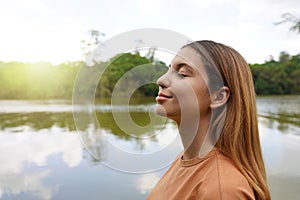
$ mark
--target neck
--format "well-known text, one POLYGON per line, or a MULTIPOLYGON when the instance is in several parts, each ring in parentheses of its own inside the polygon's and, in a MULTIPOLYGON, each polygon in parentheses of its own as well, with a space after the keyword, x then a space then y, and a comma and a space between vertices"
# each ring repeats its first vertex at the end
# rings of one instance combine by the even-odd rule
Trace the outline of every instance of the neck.
POLYGON ((210 114, 209 116, 200 118, 202 119, 197 123, 193 122, 193 120, 189 120, 185 123, 181 123, 179 126, 179 131, 184 149, 183 159, 185 160, 194 158, 202 155, 202 151, 203 147, 207 146, 207 144, 203 144, 203 141, 208 142, 205 138, 206 134, 207 134, 210 120, 210 114))

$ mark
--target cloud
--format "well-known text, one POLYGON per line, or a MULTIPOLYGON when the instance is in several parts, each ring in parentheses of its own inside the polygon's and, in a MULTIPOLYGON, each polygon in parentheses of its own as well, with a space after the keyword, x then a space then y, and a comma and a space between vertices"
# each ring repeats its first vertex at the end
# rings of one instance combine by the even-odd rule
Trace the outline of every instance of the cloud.
POLYGON ((50 172, 49 170, 45 170, 43 171, 30 174, 15 174, 7 176, 1 177, 0 188, 0 198, 4 195, 6 194, 11 195, 16 195, 26 192, 24 193, 29 192, 33 195, 45 200, 49 200, 52 199, 53 195, 57 192, 58 188, 57 186, 51 187, 47 186, 43 183, 43 179, 49 176, 50 172))
POLYGON ((1 133, 0 136, 0 160, 0 198, 5 194, 11 194, 16 195, 24 192, 28 192, 43 199, 51 199, 53 194, 58 190, 57 186, 47 186, 43 184, 43 180, 50 175, 51 171, 49 170, 36 171, 32 173, 25 172, 24 164, 34 164, 37 166, 46 166, 48 157, 55 154, 62 154, 63 161, 70 167, 75 167, 79 165, 82 159, 82 152, 83 150, 77 135, 74 133, 66 133, 56 132, 53 130, 49 130, 53 132, 41 131, 37 132, 15 133, 14 134, 8 133, 1 133))
POLYGON ((139 177, 136 182, 136 188, 141 194, 145 194, 151 190, 159 180, 160 179, 160 175, 156 173, 147 173, 149 174, 144 174, 139 177))
POLYGON ((0 134, 0 141, 6 141, 1 143, 0 148, 0 152, 10 152, 6 154, 0 154, 0 176, 8 174, 18 174, 23 172, 23 167, 24 163, 32 163, 38 166, 45 166, 47 163, 47 158, 51 155, 59 153, 62 153, 64 162, 70 167, 74 167, 78 165, 81 161, 82 157, 82 148, 77 135, 73 133, 40 133, 42 132, 30 133, 14 133, 16 134, 4 133, 0 134))
POLYGON ((63 161, 70 167, 78 166, 82 159, 82 147, 79 140, 77 135, 73 133, 66 133, 62 134, 61 132, 55 133, 42 132, 28 133, 0 133, 0 152, 9 152, 6 154, 0 154, 0 176, 8 174, 18 174, 23 172, 23 167, 24 163, 32 163, 38 166, 45 166, 47 163, 47 158, 51 155, 61 153, 63 157, 63 161))
POLYGON ((51 61, 57 63, 62 61, 83 59, 80 47, 80 41, 86 37, 85 33, 90 29, 96 29, 107 34, 104 39, 108 39, 113 36, 132 29, 153 27, 169 29, 190 36, 198 35, 203 36, 199 33, 211 33, 214 37, 223 41, 225 36, 231 38, 224 40, 233 44, 245 44, 242 50, 249 57, 251 62, 262 62, 270 54, 278 54, 283 49, 296 53, 297 46, 299 39, 288 34, 289 24, 276 26, 272 23, 280 21, 283 13, 289 12, 300 18, 300 1, 294 0, 283 1, 279 0, 251 1, 225 0, 199 1, 195 0, 189 1, 169 1, 156 0, 149 2, 133 1, 129 2, 119 1, 108 1, 102 2, 90 0, 84 2, 76 1, 72 2, 42 1, 38 0, 22 1, 13 0, 3 3, 0 15, 0 22, 2 26, 0 41, 0 60, 14 60, 31 62, 36 61, 51 61), (293 45, 285 41, 295 41, 293 45))

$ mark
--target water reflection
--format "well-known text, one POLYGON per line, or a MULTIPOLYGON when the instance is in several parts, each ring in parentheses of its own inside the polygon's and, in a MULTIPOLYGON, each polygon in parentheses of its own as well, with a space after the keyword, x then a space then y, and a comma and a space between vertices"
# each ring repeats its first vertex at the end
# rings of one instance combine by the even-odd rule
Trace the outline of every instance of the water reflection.
POLYGON ((0 114, 0 119, 1 121, 0 126, 0 130, 5 130, 8 132, 15 132, 34 131, 38 131, 44 129, 50 129, 61 128, 65 130, 66 131, 74 131, 76 130, 74 124, 73 118, 72 117, 72 113, 67 113, 63 112, 59 113, 49 112, 34 112, 32 113, 8 113, 0 114))
POLYGON ((267 97, 261 97, 257 98, 259 118, 259 127, 263 153, 268 177, 268 182, 273 200, 276 199, 280 200, 281 199, 298 199, 300 195, 299 191, 300 179, 300 160, 298 159, 300 151, 300 96, 271 96, 267 97))
POLYGON ((60 130, 53 132, 45 129, 37 132, 18 133, 12 134, 6 131, 0 133, 0 139, 0 196, 14 195, 20 195, 23 193, 29 193, 41 199, 51 199, 53 194, 57 191, 57 186, 48 186, 44 183, 44 179, 51 176, 51 169, 44 169, 33 171, 27 166, 33 166, 42 168, 48 165, 47 159, 51 156, 60 154, 62 157, 62 161, 70 168, 78 166, 82 160, 82 147, 76 135, 69 133, 64 133, 60 130))
MULTIPOLYGON (((273 199, 294 199, 294 200, 298 199, 300 195, 299 191, 300 179, 300 160, 298 159, 300 151, 300 137, 296 135, 290 134, 282 134, 280 129, 272 128, 263 125, 266 123, 261 123, 260 127, 262 147, 268 177, 268 182, 273 199)), ((269 119, 260 118, 260 122, 269 119)), ((278 127, 277 122, 274 122, 276 128, 278 127)))
MULTIPOLYGON (((122 149, 127 148, 127 151, 136 151, 134 149, 140 153, 144 153, 153 151, 154 147, 160 147, 162 148, 169 144, 176 136, 177 131, 166 131, 163 129, 169 129, 174 130, 174 123, 169 122, 165 125, 165 119, 159 118, 151 121, 147 113, 143 112, 130 112, 131 117, 136 124, 142 128, 138 129, 125 124, 126 125, 121 127, 115 122, 114 115, 110 112, 96 112, 96 120, 92 119, 89 113, 81 112, 79 114, 84 121, 83 123, 75 125, 72 113, 58 112, 60 113, 44 112, 35 112, 33 113, 5 113, 0 115, 0 130, 10 133, 19 133, 31 131, 39 133, 46 130, 50 132, 63 131, 70 133, 79 132, 83 143, 89 147, 97 147, 91 150, 96 154, 96 158, 101 158, 100 148, 106 145, 102 143, 103 139, 103 134, 110 141, 118 146, 123 146, 122 149), (151 122, 151 126, 146 126, 151 122), (165 134, 160 134, 163 130, 165 134), (126 141, 132 141, 127 143, 126 141)), ((126 120, 127 115, 119 111, 118 116, 126 120)))
POLYGON ((266 165, 269 174, 280 175, 285 175, 300 176, 300 167, 291 167, 294 166, 300 166, 300 159, 293 159, 299 156, 300 148, 300 137, 292 134, 288 135, 281 134, 280 129, 271 129, 267 127, 260 126, 261 135, 261 139, 263 144, 263 149, 266 165))
POLYGON ((145 194, 151 190, 159 180, 161 176, 161 174, 157 173, 148 173, 140 176, 136 181, 136 189, 142 193, 143 194, 145 194))
MULTIPOLYGON (((26 173, 8 175, 4 177, 1 177, 1 181, 0 186, 1 189, 0 194, 0 198, 3 199, 8 199, 12 197, 13 196, 17 196, 26 193, 34 194, 31 196, 39 198, 40 199, 50 200, 53 196, 54 193, 57 192, 57 187, 50 187, 46 186, 43 182, 43 178, 44 179, 50 175, 50 170, 44 170, 44 171, 32 173, 33 174, 24 174, 26 173)), ((24 199, 22 197, 22 195, 20 199, 24 199)))
POLYGON ((284 113, 280 113, 276 114, 259 114, 259 117, 266 119, 261 121, 264 125, 270 128, 277 129, 281 131, 281 133, 289 134, 293 134, 300 135, 299 131, 298 131, 300 127, 300 114, 292 114, 294 115, 284 113))
MULTIPOLYGON (((129 169, 135 168, 140 170, 160 165, 164 161, 171 162, 182 148, 178 136, 175 124, 167 120, 162 127, 162 120, 152 121, 151 127, 146 126, 151 122, 148 111, 152 108, 152 104, 135 105, 130 108, 130 115, 137 125, 146 128, 138 130, 133 128, 128 135, 131 126, 119 128, 111 112, 111 108, 106 104, 100 104, 93 107, 89 105, 75 108, 75 112, 81 112, 83 119, 87 121, 81 126, 76 127, 73 119, 71 102, 59 101, 0 101, 0 199, 7 199, 76 199, 143 199, 162 175, 166 168, 158 171, 138 175, 121 173, 105 166, 100 160, 129 169), (156 155, 142 160, 137 157, 123 156, 120 151, 139 155, 156 155), (77 128, 84 143, 94 156, 87 153, 78 139, 77 128), (96 110, 96 118, 89 117, 96 110), (119 151, 110 150, 110 144, 119 151), (90 112, 83 112, 87 107, 90 112), (162 157, 157 159, 156 154, 162 157), (161 154, 162 149, 166 152, 161 154)), ((259 126, 263 152, 267 170, 268 180, 273 200, 286 199, 297 199, 300 195, 298 188, 300 184, 300 162, 297 158, 300 152, 300 96, 258 97, 259 126)), ((121 117, 123 111, 128 109, 120 104, 117 109, 121 117)))
POLYGON ((257 98, 258 112, 260 118, 265 119, 259 122, 262 123, 267 127, 271 129, 278 130, 282 133, 300 135, 300 96, 263 96, 257 98))

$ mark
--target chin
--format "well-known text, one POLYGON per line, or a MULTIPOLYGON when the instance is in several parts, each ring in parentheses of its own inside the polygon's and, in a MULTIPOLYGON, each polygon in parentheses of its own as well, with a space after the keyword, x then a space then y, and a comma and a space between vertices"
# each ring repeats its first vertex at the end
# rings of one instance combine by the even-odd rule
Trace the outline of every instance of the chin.
POLYGON ((179 122, 181 117, 180 112, 174 112, 172 109, 172 111, 165 109, 165 107, 159 104, 157 104, 155 110, 156 114, 163 117, 166 117, 177 122, 179 122))
POLYGON ((155 108, 155 110, 156 114, 164 117, 167 117, 167 113, 166 110, 162 105, 158 104, 157 104, 155 108))

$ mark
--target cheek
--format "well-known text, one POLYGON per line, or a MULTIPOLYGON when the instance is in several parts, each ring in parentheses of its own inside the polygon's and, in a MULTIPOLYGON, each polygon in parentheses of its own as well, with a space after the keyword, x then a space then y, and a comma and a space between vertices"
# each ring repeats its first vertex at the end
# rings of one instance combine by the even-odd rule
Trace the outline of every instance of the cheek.
POLYGON ((176 101, 179 105, 182 111, 183 110, 188 110, 189 112, 197 110, 197 106, 199 105, 198 101, 199 101, 198 95, 199 97, 199 91, 195 90, 192 86, 191 84, 183 83, 176 87, 176 91, 174 87, 174 91, 173 91, 176 96, 176 101))
POLYGON ((201 111, 201 114, 205 114, 210 111, 210 107, 211 101, 210 95, 208 91, 207 87, 203 87, 205 88, 200 88, 202 89, 198 92, 197 96, 198 102, 199 107, 201 111))
POLYGON ((178 90, 174 91, 176 95, 176 99, 178 103, 180 106, 181 110, 186 110, 187 112, 194 113, 205 113, 209 110, 210 102, 210 96, 207 88, 205 84, 198 81, 195 83, 190 83, 185 85, 183 84, 177 87, 178 90))

